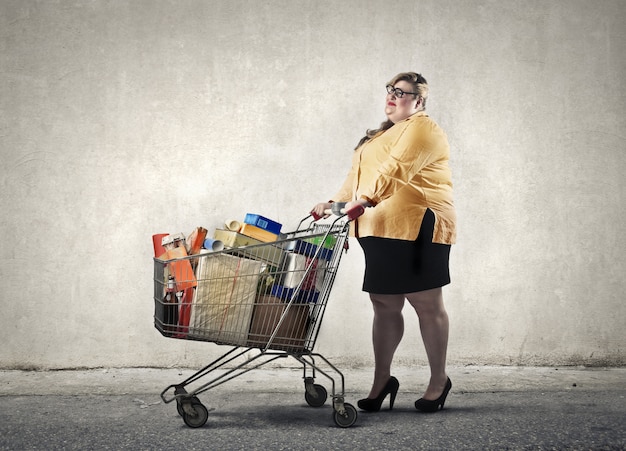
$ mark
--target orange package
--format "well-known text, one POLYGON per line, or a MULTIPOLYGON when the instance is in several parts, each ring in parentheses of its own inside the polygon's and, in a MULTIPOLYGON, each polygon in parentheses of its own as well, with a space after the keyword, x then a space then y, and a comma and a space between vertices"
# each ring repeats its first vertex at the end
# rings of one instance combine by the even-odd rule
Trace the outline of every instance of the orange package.
POLYGON ((197 227, 187 238, 186 242, 187 244, 187 251, 189 255, 194 255, 199 254, 202 248, 203 244, 208 232, 205 228, 201 227, 197 227))
MULTIPOLYGON (((168 263, 169 273, 174 277, 176 285, 176 291, 182 291, 188 288, 197 287, 197 282, 190 260, 182 260, 178 261, 175 261, 168 263)), ((177 247, 168 250, 159 258, 162 260, 172 260, 188 256, 187 252, 184 246, 177 247)))

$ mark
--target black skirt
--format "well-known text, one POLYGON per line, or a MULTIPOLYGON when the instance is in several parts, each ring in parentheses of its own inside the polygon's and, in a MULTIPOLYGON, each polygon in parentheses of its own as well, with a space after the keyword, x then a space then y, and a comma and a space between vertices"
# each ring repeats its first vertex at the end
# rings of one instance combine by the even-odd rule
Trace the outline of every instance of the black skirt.
POLYGON ((417 239, 413 241, 375 237, 364 237, 358 239, 365 255, 365 272, 363 284, 363 291, 378 294, 404 294, 441 287, 450 283, 449 264, 450 245, 433 243, 432 238, 435 219, 434 213, 428 209, 424 217, 417 239))

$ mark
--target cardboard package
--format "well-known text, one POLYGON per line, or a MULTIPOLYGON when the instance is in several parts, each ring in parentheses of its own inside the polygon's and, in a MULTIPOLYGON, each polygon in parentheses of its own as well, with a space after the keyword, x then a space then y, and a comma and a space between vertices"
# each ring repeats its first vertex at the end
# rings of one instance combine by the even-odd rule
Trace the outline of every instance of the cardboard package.
POLYGON ((158 258, 166 252, 166 250, 163 246, 162 244, 163 238, 167 237, 170 233, 162 233, 160 234, 155 234, 152 236, 154 253, 154 257, 158 258))
POLYGON ((241 249, 241 253, 251 258, 264 261, 274 266, 279 266, 282 260, 284 252, 282 248, 261 241, 256 239, 231 230, 216 229, 214 233, 214 239, 224 242, 224 246, 231 248, 238 248, 250 246, 259 246, 246 249, 241 249))
POLYGON ((208 230, 202 227, 198 227, 186 238, 186 249, 189 255, 194 255, 199 254, 205 240, 208 230))
POLYGON ((195 292, 191 309, 188 338, 200 339, 206 341, 241 346, 246 344, 254 307, 259 276, 263 268, 263 262, 221 253, 206 253, 199 257, 196 271, 197 279, 197 287, 195 292))
POLYGON ((304 349, 310 322, 309 317, 309 306, 292 304, 287 311, 287 303, 274 296, 265 295, 258 297, 253 314, 247 346, 265 348, 277 327, 282 315, 286 312, 285 317, 277 331, 269 349, 295 352, 304 349))
MULTIPOLYGON (((169 274, 173 276, 176 284, 176 291, 183 291, 188 288, 196 287, 196 280, 190 260, 185 259, 168 263, 169 274)), ((167 250, 159 259, 168 261, 186 257, 188 255, 184 246, 180 246, 167 250)))
POLYGON ((244 220, 244 224, 249 224, 255 226, 272 233, 278 235, 281 233, 282 224, 262 216, 255 214, 247 213, 244 220))
POLYGON ((249 236, 258 240, 262 242, 268 243, 273 242, 278 240, 278 235, 258 227, 250 224, 245 223, 240 227, 239 233, 249 236))

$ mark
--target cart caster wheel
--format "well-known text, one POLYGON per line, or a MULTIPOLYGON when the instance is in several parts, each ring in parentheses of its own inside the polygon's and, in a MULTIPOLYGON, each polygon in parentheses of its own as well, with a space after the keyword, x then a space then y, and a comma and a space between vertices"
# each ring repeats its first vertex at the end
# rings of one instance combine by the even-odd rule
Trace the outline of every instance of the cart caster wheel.
MULTIPOLYGON (((184 413, 183 405, 181 400, 178 397, 176 400, 177 411, 180 416, 183 417, 184 413)), ((201 404, 200 399, 195 396, 193 396, 191 401, 193 405, 194 404, 196 403, 201 404)))
POLYGON ((357 411, 355 407, 350 404, 346 403, 344 405, 345 412, 346 413, 342 414, 336 411, 333 412, 333 418, 336 425, 343 428, 347 428, 353 426, 357 419, 357 411))
POLYGON ((204 405, 199 402, 192 401, 192 407, 195 412, 195 415, 187 414, 189 413, 183 411, 182 417, 185 424, 189 427, 194 428, 198 428, 203 426, 207 422, 208 416, 208 411, 204 405))
POLYGON ((308 404, 312 407, 320 407, 324 405, 326 401, 328 396, 327 391, 323 386, 318 384, 314 384, 313 387, 315 394, 310 393, 309 390, 305 391, 305 399, 308 404))

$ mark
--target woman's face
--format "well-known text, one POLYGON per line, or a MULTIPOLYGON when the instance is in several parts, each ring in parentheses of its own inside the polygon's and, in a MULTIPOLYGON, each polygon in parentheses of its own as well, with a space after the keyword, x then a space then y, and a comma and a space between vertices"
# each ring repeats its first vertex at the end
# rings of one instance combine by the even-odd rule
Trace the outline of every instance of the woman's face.
POLYGON ((408 82, 401 80, 396 83, 393 87, 399 89, 405 93, 402 97, 398 97, 395 92, 387 94, 385 108, 385 113, 389 120, 395 123, 402 121, 418 111, 421 100, 420 98, 408 93, 414 92, 413 86, 408 82))

